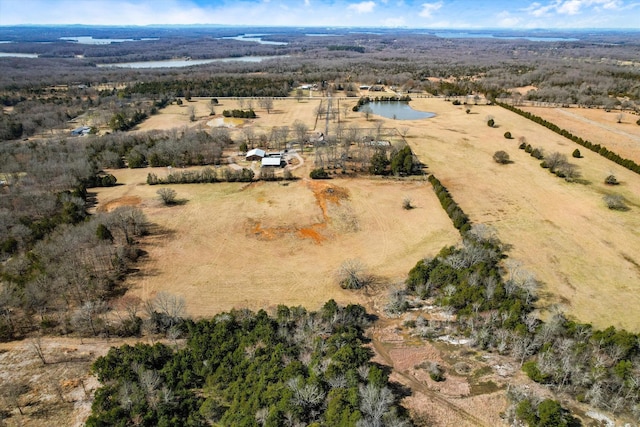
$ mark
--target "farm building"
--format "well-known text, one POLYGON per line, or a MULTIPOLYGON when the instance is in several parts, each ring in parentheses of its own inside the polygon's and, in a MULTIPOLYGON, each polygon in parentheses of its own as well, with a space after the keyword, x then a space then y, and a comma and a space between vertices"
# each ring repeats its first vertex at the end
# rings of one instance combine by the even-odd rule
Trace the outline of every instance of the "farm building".
POLYGON ((284 167, 286 163, 285 162, 282 157, 278 156, 273 156, 275 157, 265 157, 262 159, 261 166, 264 167, 284 167))
POLYGON ((249 161, 255 161, 263 159, 266 155, 266 152, 261 149, 258 148, 250 150, 246 153, 246 160, 249 161))

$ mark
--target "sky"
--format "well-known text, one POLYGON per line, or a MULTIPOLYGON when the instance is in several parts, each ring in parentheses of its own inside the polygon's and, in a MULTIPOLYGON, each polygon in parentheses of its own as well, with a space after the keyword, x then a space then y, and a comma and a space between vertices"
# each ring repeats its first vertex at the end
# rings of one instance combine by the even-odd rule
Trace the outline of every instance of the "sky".
POLYGON ((560 29, 567 28, 640 28, 640 0, 391 0, 0 0, 0 25, 43 24, 134 25, 168 24, 177 25, 200 24, 263 26, 342 27, 400 27, 433 29, 444 28, 452 29, 495 28, 523 29, 536 28, 560 29))

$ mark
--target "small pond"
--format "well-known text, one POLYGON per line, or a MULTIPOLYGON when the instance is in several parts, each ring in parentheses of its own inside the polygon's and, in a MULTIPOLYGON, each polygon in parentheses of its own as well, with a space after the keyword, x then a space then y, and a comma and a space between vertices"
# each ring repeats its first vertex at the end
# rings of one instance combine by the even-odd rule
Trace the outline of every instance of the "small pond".
POLYGON ((435 117, 435 113, 414 110, 407 102, 371 102, 361 107, 360 112, 364 111, 368 106, 372 113, 378 115, 391 119, 404 120, 416 120, 435 117))
POLYGON ((219 117, 208 121, 206 124, 211 127, 219 127, 234 128, 240 126, 244 124, 244 120, 239 118, 225 117, 219 117))

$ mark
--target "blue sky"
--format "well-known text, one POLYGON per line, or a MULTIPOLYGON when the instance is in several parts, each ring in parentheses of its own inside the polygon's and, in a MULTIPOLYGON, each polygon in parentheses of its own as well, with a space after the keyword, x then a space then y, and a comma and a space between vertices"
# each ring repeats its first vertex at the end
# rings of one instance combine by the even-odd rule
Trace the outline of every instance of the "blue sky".
POLYGON ((0 0, 0 25, 35 24, 141 25, 158 24, 202 24, 296 26, 348 26, 434 28, 616 28, 640 28, 640 0, 497 0, 493 1, 473 0, 0 0))

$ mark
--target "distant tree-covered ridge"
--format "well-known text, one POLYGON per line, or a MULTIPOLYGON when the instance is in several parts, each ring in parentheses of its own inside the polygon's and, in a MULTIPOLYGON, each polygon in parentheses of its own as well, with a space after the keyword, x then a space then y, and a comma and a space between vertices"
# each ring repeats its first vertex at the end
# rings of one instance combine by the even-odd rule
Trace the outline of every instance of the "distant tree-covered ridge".
POLYGON ((388 372, 370 361, 373 352, 362 345, 366 340, 363 333, 370 320, 363 307, 356 305, 340 307, 331 299, 319 312, 309 312, 303 308, 279 306, 273 318, 262 310, 256 313, 242 309, 218 315, 212 319, 197 322, 183 321, 178 325, 187 337, 186 347, 176 350, 164 344, 127 346, 111 349, 108 354, 95 362, 93 369, 103 386, 97 391, 87 426, 136 425, 153 426, 164 425, 189 426, 217 425, 224 426, 274 426, 293 425, 334 426, 379 425, 408 426, 412 425, 398 403, 398 395, 388 386, 388 372))

